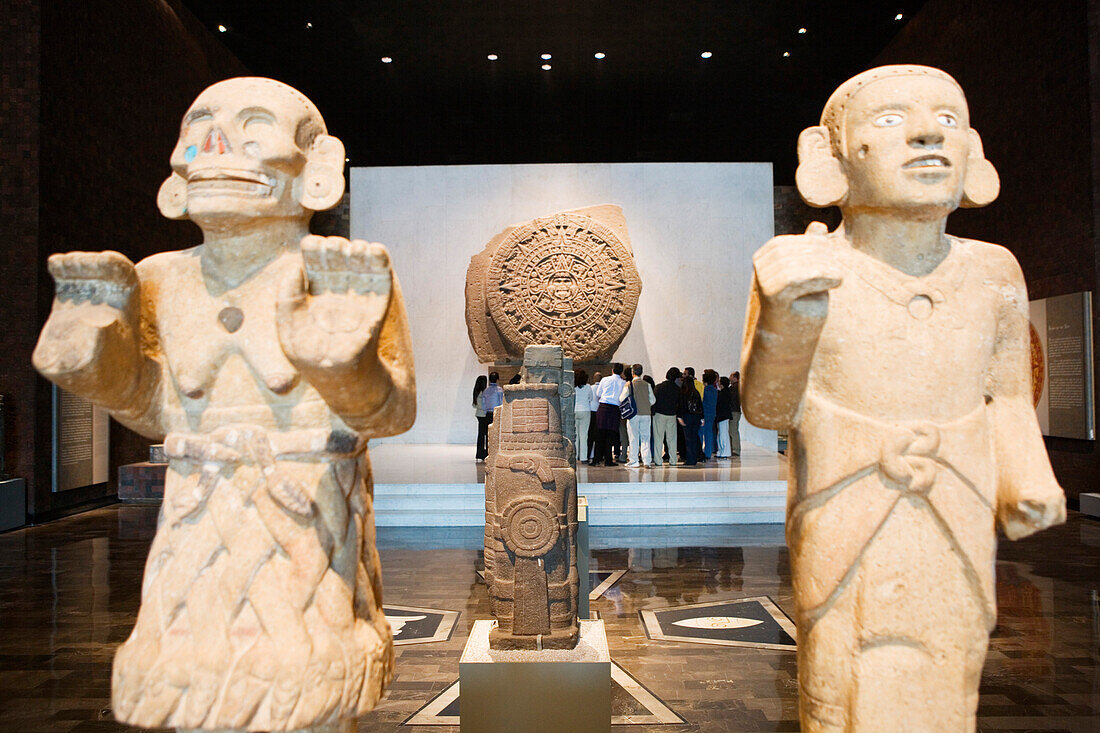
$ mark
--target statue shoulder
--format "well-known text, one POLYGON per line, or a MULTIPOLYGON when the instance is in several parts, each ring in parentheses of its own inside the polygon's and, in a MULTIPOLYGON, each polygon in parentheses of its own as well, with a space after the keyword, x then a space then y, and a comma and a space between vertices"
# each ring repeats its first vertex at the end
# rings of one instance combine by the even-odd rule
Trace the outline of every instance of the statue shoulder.
POLYGON ((1015 256, 1004 246, 979 240, 961 238, 955 237, 956 241, 970 261, 969 266, 979 270, 984 277, 999 285, 1010 285, 1016 287, 1022 287, 1024 283, 1024 277, 1020 266, 1015 256))
POLYGON ((192 268, 200 268, 199 257, 201 253, 201 245, 189 249, 161 252, 145 258, 138 263, 135 268, 141 283, 158 283, 169 277, 177 277, 192 268))

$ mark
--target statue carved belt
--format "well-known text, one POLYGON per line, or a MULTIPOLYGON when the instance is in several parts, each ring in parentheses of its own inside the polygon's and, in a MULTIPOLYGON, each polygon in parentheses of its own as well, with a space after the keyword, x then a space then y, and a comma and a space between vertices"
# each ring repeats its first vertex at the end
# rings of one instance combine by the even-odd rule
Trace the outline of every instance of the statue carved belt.
POLYGON ((936 424, 929 421, 892 422, 866 417, 808 390, 799 429, 792 432, 792 450, 804 458, 803 482, 792 472, 788 508, 787 534, 793 562, 806 567, 800 576, 809 580, 800 589, 804 611, 811 623, 830 607, 876 534, 902 499, 924 502, 950 543, 956 548, 990 625, 995 617, 991 565, 986 558, 995 547, 984 536, 994 537, 995 476, 991 444, 984 404, 950 423, 936 424), (836 534, 834 518, 859 511, 859 523, 844 522, 845 532, 836 534), (989 532, 974 533, 973 521, 990 524, 989 532), (969 476, 957 469, 966 464, 969 476))

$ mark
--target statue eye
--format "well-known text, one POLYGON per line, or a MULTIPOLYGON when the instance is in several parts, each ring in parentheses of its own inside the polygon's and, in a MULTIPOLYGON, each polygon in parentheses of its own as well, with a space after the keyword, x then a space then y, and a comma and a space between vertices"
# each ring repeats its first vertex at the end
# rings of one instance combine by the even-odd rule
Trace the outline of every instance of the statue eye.
POLYGON ((902 123, 903 119, 902 115, 898 113, 887 113, 882 115, 881 115, 874 120, 874 125, 881 127, 887 127, 896 126, 902 123))
POLYGON ((184 129, 195 123, 209 121, 213 119, 213 115, 207 110, 202 109, 192 111, 185 116, 181 127, 184 129))
POLYGON ((269 115, 263 114, 253 114, 245 119, 243 127, 246 131, 254 130, 258 127, 270 127, 274 124, 274 120, 269 115))
POLYGON ((942 112, 937 115, 937 120, 942 126, 947 127, 954 128, 958 126, 958 121, 955 115, 947 112, 942 112))

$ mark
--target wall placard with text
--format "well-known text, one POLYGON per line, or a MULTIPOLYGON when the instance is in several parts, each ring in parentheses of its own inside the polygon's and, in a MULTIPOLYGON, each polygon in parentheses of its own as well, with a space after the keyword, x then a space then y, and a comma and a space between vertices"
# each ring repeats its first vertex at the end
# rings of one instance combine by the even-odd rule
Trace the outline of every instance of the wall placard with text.
POLYGON ((109 415, 106 410, 81 397, 61 389, 53 385, 53 430, 52 434, 53 450, 53 492, 65 491, 108 482, 109 439, 109 415))
POLYGON ((1048 436, 1094 440, 1095 436, 1091 291, 1030 301, 1032 393, 1042 433, 1048 436))

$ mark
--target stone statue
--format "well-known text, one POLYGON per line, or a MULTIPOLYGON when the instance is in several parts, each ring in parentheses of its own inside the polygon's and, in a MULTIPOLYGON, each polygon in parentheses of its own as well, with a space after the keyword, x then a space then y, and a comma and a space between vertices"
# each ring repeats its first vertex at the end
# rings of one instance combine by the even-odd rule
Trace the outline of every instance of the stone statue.
POLYGON ((49 258, 58 293, 34 354, 35 368, 56 384, 106 407, 119 422, 164 444, 169 460, 162 511, 146 565, 140 610, 133 632, 116 654, 112 682, 113 711, 117 720, 143 727, 263 731, 352 731, 355 717, 374 708, 393 672, 392 636, 382 611, 381 574, 374 538, 367 439, 403 432, 415 419, 415 387, 411 347, 403 299, 384 246, 307 234, 311 213, 336 205, 344 191, 344 147, 327 129, 316 107, 298 91, 271 79, 239 78, 217 83, 200 94, 186 114, 157 203, 165 217, 192 220, 203 230, 204 243, 193 249, 156 254, 135 265, 119 252, 74 252, 49 258))
POLYGON ((578 640, 577 506, 576 465, 573 443, 565 436, 572 434, 573 402, 573 376, 569 359, 563 359, 561 346, 527 346, 519 384, 504 386, 505 403, 496 409, 490 430, 486 480, 485 570, 491 609, 498 625, 489 633, 491 649, 574 649, 578 640))
POLYGON ((801 718, 803 731, 974 731, 980 676, 995 616, 994 575, 997 519, 1012 540, 1065 520, 1065 499, 1049 464, 1031 401, 1027 295, 1021 270, 1012 255, 1000 246, 946 235, 945 218, 959 206, 988 205, 999 192, 999 181, 969 120, 966 100, 957 82, 941 70, 917 66, 889 66, 866 71, 843 84, 828 100, 820 124, 800 134, 797 185, 811 206, 840 206, 844 221, 834 233, 815 223, 802 235, 776 237, 756 252, 743 359, 742 402, 747 419, 760 427, 789 429, 791 464, 787 519, 797 623, 801 718))
POLYGON ((466 280, 466 322, 472 346, 481 363, 521 363, 526 346, 534 344, 560 344, 572 362, 607 364, 631 326, 641 292, 641 281, 634 263, 623 211, 615 205, 603 205, 559 213, 509 227, 492 239, 481 253, 471 258, 466 280))

